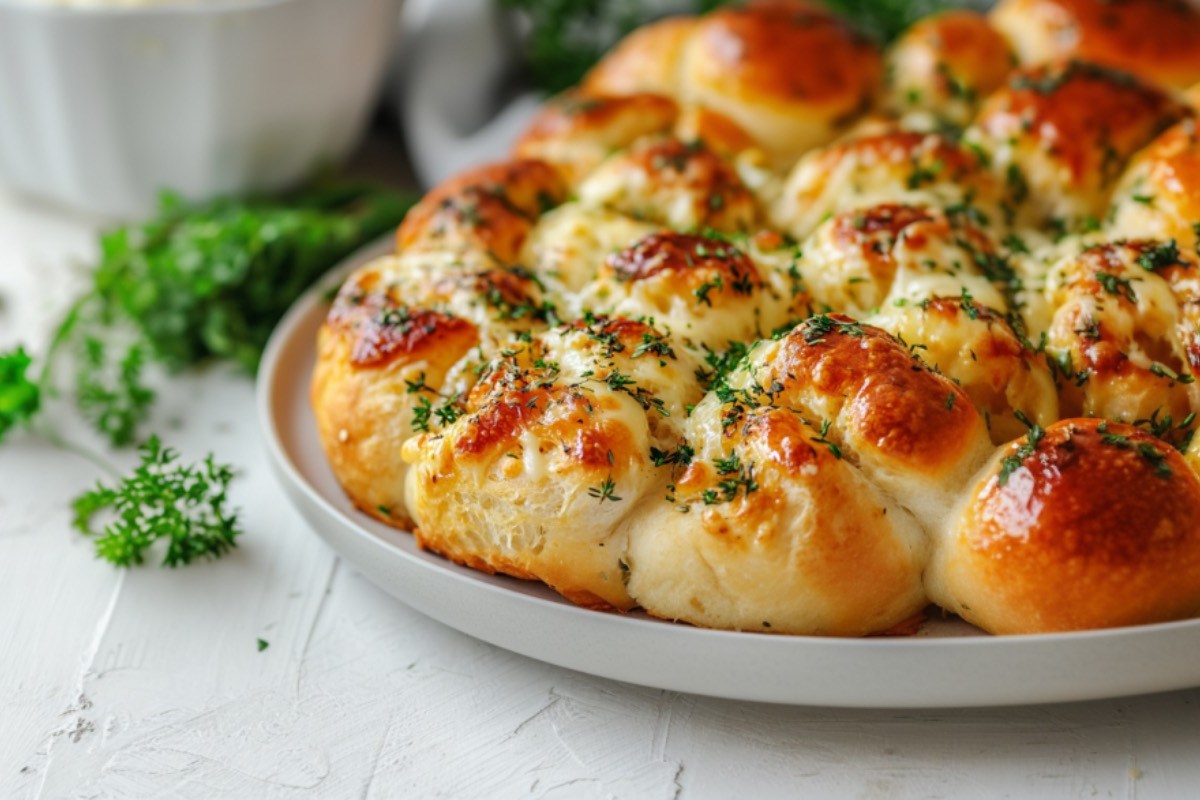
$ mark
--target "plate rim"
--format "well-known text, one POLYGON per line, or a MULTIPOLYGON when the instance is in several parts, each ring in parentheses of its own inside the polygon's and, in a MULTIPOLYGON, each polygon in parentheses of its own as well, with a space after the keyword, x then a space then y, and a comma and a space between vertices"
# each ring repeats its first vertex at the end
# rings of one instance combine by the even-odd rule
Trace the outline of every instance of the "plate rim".
MULTIPOLYGON (((978 663, 1024 651, 1030 660, 1060 657, 1079 649, 1137 648, 1183 637, 1200 653, 1200 618, 1146 625, 1060 633, 997 636, 984 633, 941 637, 890 637, 838 638, 705 629, 637 616, 583 609, 564 600, 515 590, 492 581, 488 577, 430 556, 426 560, 387 540, 372 526, 396 536, 411 536, 405 531, 390 529, 362 514, 357 519, 336 506, 304 475, 284 444, 285 434, 274 410, 280 400, 281 361, 296 341, 304 323, 321 309, 332 282, 338 282, 360 265, 391 252, 392 237, 386 236, 361 248, 324 275, 295 302, 276 327, 265 350, 256 379, 255 402, 260 431, 273 470, 290 502, 322 538, 382 589, 415 609, 471 636, 539 660, 599 676, 655 687, 725 698, 798 705, 827 705, 836 707, 921 708, 1011 705, 1109 698, 1200 686, 1200 666, 1185 679, 1169 679, 1162 686, 1115 679, 1113 690, 1032 691, 1007 699, 965 698, 958 695, 907 702, 901 697, 892 702, 824 702, 818 697, 773 697, 748 689, 730 687, 696 688, 694 680, 684 689, 672 681, 613 675, 611 669, 590 669, 568 656, 559 659, 530 654, 526 649, 467 629, 383 582, 331 540, 320 524, 339 525, 362 545, 405 562, 406 568, 475 592, 546 615, 561 617, 564 623, 587 627, 614 626, 639 638, 651 637, 696 643, 704 648, 744 648, 769 657, 784 656, 787 661, 803 655, 932 662, 940 658, 969 658, 978 663)), ((315 352, 315 340, 306 346, 315 352)))

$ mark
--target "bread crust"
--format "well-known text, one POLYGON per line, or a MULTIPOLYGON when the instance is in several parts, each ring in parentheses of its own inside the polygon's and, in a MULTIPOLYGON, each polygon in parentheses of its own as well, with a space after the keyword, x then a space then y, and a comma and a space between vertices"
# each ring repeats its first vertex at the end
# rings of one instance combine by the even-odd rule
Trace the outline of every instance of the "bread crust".
POLYGON ((932 560, 927 585, 932 599, 993 633, 1013 634, 1101 628, 1162 622, 1196 615, 1200 610, 1200 483, 1177 450, 1137 428, 1094 419, 1073 419, 1056 423, 1032 446, 1027 437, 1003 448, 983 471, 963 508, 954 516, 932 560))

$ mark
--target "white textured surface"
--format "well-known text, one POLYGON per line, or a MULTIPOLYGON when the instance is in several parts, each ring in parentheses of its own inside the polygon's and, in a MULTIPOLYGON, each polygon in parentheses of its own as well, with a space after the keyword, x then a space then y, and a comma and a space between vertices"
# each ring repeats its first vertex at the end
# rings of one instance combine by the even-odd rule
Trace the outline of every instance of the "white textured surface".
MULTIPOLYGON (((211 449, 244 470, 235 498, 245 511, 247 536, 232 558, 175 572, 150 568, 120 574, 92 558, 90 544, 68 530, 67 500, 100 475, 89 463, 20 432, 0 447, 0 797, 300 797, 787 797, 886 798, 1191 797, 1200 783, 1200 691, 1088 704, 982 711, 920 712, 838 711, 742 704, 634 688, 542 665, 466 638, 420 616, 380 592, 335 558, 289 509, 267 471, 255 428, 250 381, 219 371, 185 377, 162 396, 158 425, 189 456, 211 449), (256 652, 258 636, 271 642, 268 651, 256 652)), ((0 348, 20 338, 38 349, 92 248, 90 227, 0 197, 0 348)))

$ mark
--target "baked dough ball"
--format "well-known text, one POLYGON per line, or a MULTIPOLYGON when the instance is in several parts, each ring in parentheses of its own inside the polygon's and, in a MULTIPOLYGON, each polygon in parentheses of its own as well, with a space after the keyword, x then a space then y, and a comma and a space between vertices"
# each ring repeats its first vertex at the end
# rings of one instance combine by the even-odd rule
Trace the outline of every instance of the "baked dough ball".
POLYGON ((1168 95, 1123 73, 1078 61, 1065 61, 1012 73, 1005 87, 988 98, 972 128, 965 133, 968 143, 988 153, 993 167, 1006 183, 1009 204, 1013 207, 1026 206, 1031 217, 1026 222, 1041 226, 1057 220, 1060 225, 1103 216, 1113 182, 1121 175, 1128 159, 1180 116, 1182 109, 1168 95))
POLYGON ((583 90, 594 95, 657 92, 675 98, 683 108, 698 107, 725 118, 747 134, 764 150, 777 170, 788 169, 803 152, 830 141, 869 108, 881 85, 882 60, 877 49, 845 22, 815 4, 784 1, 757 3, 745 8, 725 8, 695 20, 673 20, 643 29, 618 46, 584 81, 583 90))
POLYGON ((1200 481, 1175 449, 1137 428, 1093 419, 1065 420, 1015 442, 997 453, 955 512, 936 547, 925 582, 932 600, 988 631, 1001 635, 1090 629, 1154 623, 1196 616, 1200 609, 1200 481))
POLYGON ((785 322, 785 313, 776 306, 766 307, 763 280, 758 268, 746 253, 728 241, 691 234, 660 232, 649 235, 628 248, 610 256, 600 270, 598 279, 584 296, 585 305, 608 314, 636 318, 648 317, 665 326, 676 338, 713 349, 724 349, 732 342, 754 341, 785 322))
POLYGON ((416 409, 434 398, 441 402, 439 391, 454 368, 480 342, 477 328, 465 319, 447 313, 412 307, 387 282, 391 259, 361 269, 344 284, 318 337, 318 358, 311 386, 311 400, 323 448, 344 490, 359 509, 390 524, 405 526, 411 523, 404 501, 405 464, 400 457, 402 444, 415 433, 416 409))
MULTIPOLYGON (((572 201, 545 214, 526 240, 522 261, 546 282, 558 287, 566 296, 565 306, 570 314, 576 304, 571 299, 588 284, 596 279, 600 267, 609 256, 626 248, 653 232, 660 230, 660 226, 638 220, 608 209, 587 207, 572 201)), ((574 317, 582 313, 574 308, 574 317)))
POLYGON ((621 319, 597 319, 557 328, 501 353, 467 397, 461 415, 443 429, 408 440, 402 455, 411 466, 406 495, 421 546, 477 569, 543 581, 573 601, 586 606, 628 608, 632 604, 624 585, 621 561, 625 549, 616 527, 658 479, 650 458, 651 448, 671 449, 677 446, 688 406, 700 400, 701 390, 695 375, 697 365, 660 331, 642 323, 621 319))
POLYGON ((1057 363, 1063 381, 1062 402, 1064 415, 1097 416, 1130 423, 1157 417, 1181 420, 1200 405, 1193 402, 1195 387, 1191 373, 1200 365, 1200 352, 1195 339, 1200 310, 1196 303, 1197 267, 1183 260, 1175 244, 1144 240, 1097 245, 1054 266, 1047 289, 1051 307, 1056 309, 1048 335, 1047 351, 1057 363))
POLYGON ((668 491, 673 503, 652 494, 627 522, 629 591, 650 615, 711 627, 804 635, 857 636, 886 631, 919 613, 926 603, 920 576, 927 549, 923 533, 912 517, 876 488, 850 462, 834 455, 822 433, 793 410, 764 406, 745 411, 725 435, 709 435, 707 431, 720 430, 727 407, 711 394, 694 412, 690 426, 696 433, 697 451, 668 491))
POLYGON ((437 186, 409 211, 397 232, 397 249, 403 253, 428 252, 475 255, 485 253, 504 264, 516 263, 527 236, 540 215, 566 199, 567 187, 558 171, 552 165, 537 160, 520 159, 472 169, 437 186))
POLYGON ((932 207, 889 203, 841 212, 820 226, 802 245, 801 271, 815 303, 861 318, 889 305, 916 303, 938 296, 969 296, 990 307, 1005 311, 1010 272, 990 238, 962 216, 951 217, 932 207))
POLYGON ((683 100, 681 88, 681 65, 693 35, 699 24, 699 19, 691 16, 677 16, 642 26, 625 37, 585 76, 580 88, 587 93, 597 95, 630 95, 648 92, 683 100))
POLYGON ((983 415, 994 444, 1008 443, 1024 433, 1025 427, 1018 414, 1045 427, 1059 418, 1058 398, 1054 379, 1044 357, 1034 351, 1014 331, 1002 315, 973 301, 957 297, 938 297, 923 302, 886 305, 867 321, 891 333, 916 350, 924 361, 961 386, 975 407, 983 415))
POLYGON ((1014 58, 1005 39, 978 13, 963 10, 942 12, 918 21, 902 35, 887 53, 887 74, 885 106, 890 113, 900 116, 918 112, 930 114, 937 120, 959 127, 967 125, 974 116, 980 101, 1000 86, 1014 66, 1014 58))
POLYGON ((1135 238, 1175 239, 1182 251, 1191 254, 1200 252, 1200 134, 1195 119, 1189 118, 1174 126, 1161 135, 1135 158, 1115 191, 1111 211, 1113 221, 1109 228, 1110 233, 1135 238))
POLYGON ((551 163, 563 171, 569 183, 575 184, 594 169, 613 151, 625 148, 642 137, 670 132, 678 115, 676 104, 668 98, 651 94, 632 94, 628 96, 589 96, 576 91, 569 91, 549 101, 533 121, 514 147, 514 155, 520 158, 538 159, 551 163))
POLYGON ((1009 38, 1023 64, 1037 64, 1072 57, 1121 69, 1162 85, 1182 89, 1200 80, 1200 50, 1195 46, 1200 37, 1200 14, 1185 0, 1002 0, 991 13, 992 24, 1009 38))
POLYGON ((758 214, 756 199, 742 182, 734 167, 699 141, 686 142, 670 137, 644 139, 626 151, 613 155, 591 174, 578 188, 579 201, 587 206, 607 208, 630 216, 682 231, 710 228, 728 232, 745 232, 755 227, 758 214))
POLYGON ((811 153, 800 161, 788 177, 781 196, 771 210, 773 224, 802 240, 831 215, 880 203, 946 205, 971 205, 990 220, 999 215, 993 210, 999 198, 999 185, 973 152, 962 147, 946 136, 907 131, 888 131, 855 138, 811 153))
POLYGON ((904 346, 882 332, 840 316, 813 317, 777 341, 759 343, 743 363, 698 406, 688 422, 686 452, 663 459, 672 474, 665 500, 651 496, 627 523, 630 592, 650 614, 702 625, 820 635, 855 635, 886 630, 917 612, 925 604, 920 577, 926 551, 920 525, 937 517, 991 450, 980 419, 959 387, 925 367, 904 346))
POLYGON ((837 314, 813 317, 779 339, 760 343, 727 382, 734 394, 732 409, 755 398, 766 397, 770 404, 797 409, 876 485, 915 515, 924 525, 938 518, 992 449, 984 423, 961 388, 925 365, 908 347, 883 331, 837 314))

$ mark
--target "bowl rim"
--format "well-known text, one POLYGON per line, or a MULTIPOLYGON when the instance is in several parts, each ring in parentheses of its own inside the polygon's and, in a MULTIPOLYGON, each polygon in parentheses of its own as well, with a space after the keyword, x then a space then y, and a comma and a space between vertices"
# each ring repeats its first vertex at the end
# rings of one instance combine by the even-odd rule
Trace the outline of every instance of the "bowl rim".
POLYGON ((0 0, 0 11, 12 11, 40 17, 53 18, 59 17, 88 19, 109 18, 163 18, 183 16, 219 16, 250 11, 257 11, 301 2, 303 0, 169 0, 142 5, 73 5, 70 0, 59 2, 40 2, 36 0, 0 0))

